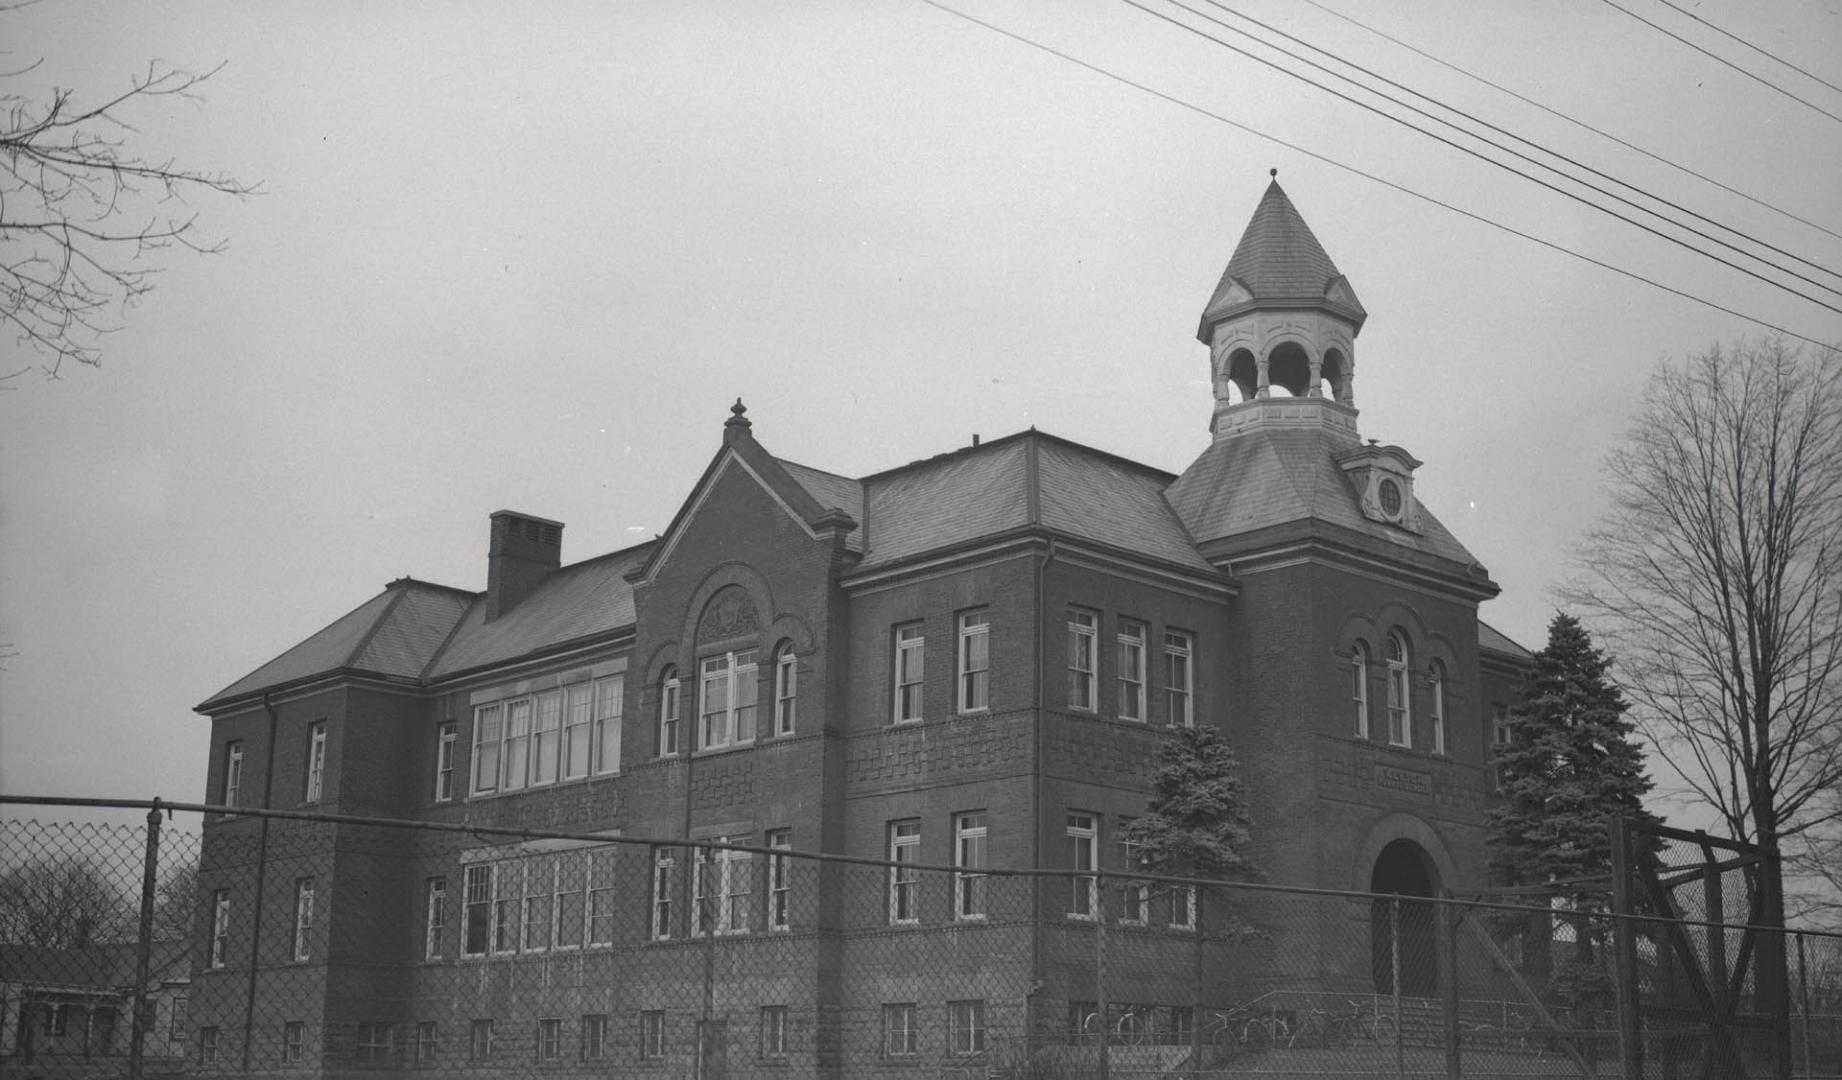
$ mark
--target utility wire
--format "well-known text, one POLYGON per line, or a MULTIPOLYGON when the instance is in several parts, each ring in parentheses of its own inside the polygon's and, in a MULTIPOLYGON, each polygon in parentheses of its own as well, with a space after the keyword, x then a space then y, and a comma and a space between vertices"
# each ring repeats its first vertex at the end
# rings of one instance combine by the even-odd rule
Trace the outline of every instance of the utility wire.
POLYGON ((1103 77, 1278 146, 1498 230, 1679 297, 1819 348, 1829 348, 1828 343, 1695 295, 1472 212, 1237 121, 947 5, 940 0, 918 0, 924 4, 1103 77))
POLYGON ((1842 122, 1842 116, 1832 113, 1748 70, 1700 46, 1624 7, 1612 0, 1600 0, 1604 4, 1624 13, 1634 19, 1735 71, 1833 120, 1842 122))
POLYGON ((1823 226, 1630 142, 1421 49, 1388 33, 1329 7, 1317 0, 1303 0, 1303 2, 1461 75, 1660 163, 1799 223, 1841 240, 1842 233, 1823 226))
MULTIPOLYGON (((1220 0, 1204 0, 1213 7, 1335 61, 1394 88, 1453 113, 1483 127, 1728 233, 1841 280, 1842 273, 1786 250, 1589 165, 1408 86, 1235 9, 1220 0)), ((1444 119, 1376 90, 1344 74, 1225 23, 1176 0, 1166 0, 1177 7, 1418 114, 1624 204, 1814 286, 1842 296, 1842 290, 1779 265, 1741 247, 1688 226, 1642 204, 1603 189, 1444 119)))
POLYGON ((1752 50, 1841 94, 1842 88, 1805 69, 1794 64, 1708 21, 1668 0, 1657 0, 1662 4, 1724 36, 1752 50))
MULTIPOLYGON (((1122 3, 1369 111, 1503 170, 1725 266, 1841 315, 1842 308, 1713 253, 1699 248, 1680 238, 1595 203, 1576 193, 1520 170, 1470 147, 1415 125, 1374 105, 1312 80, 1274 62, 1143 5, 1136 0, 1120 0, 1122 3)), ((1526 155, 1474 135, 1492 146, 1538 165, 1526 155)), ((1423 115, 1424 111, 1373 90, 1369 91, 1423 115)), ((1620 197, 1582 181, 1574 181, 1615 199, 1620 197)), ((1184 5, 1178 0, 1168 1, 1205 19, 1209 17, 1184 5)), ((1681 228, 1708 239, 1714 239, 1687 226, 1672 222, 1681 228)))

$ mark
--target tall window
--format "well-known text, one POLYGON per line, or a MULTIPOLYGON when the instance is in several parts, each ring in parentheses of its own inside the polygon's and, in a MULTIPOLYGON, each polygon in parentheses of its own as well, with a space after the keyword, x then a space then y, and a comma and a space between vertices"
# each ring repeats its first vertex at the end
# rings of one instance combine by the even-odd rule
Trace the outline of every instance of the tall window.
POLYGON ((314 917, 315 882, 313 877, 303 877, 296 880, 294 919, 292 939, 292 960, 303 961, 310 959, 310 943, 314 917))
POLYGON ((1504 781, 1501 760, 1502 754, 1512 741, 1510 718, 1508 706, 1503 704, 1492 704, 1492 774, 1495 787, 1500 791, 1504 781))
MULTIPOLYGON (((1127 881, 1120 885, 1121 908, 1119 918, 1121 923, 1139 925, 1145 925, 1149 920, 1150 890, 1148 883, 1141 881, 1127 881)), ((1130 837, 1123 826, 1129 826, 1130 821, 1123 823, 1120 840, 1124 858, 1124 865, 1129 870, 1135 870, 1141 867, 1141 845, 1130 837)))
POLYGON ((201 1027, 199 1034, 200 1050, 200 1063, 211 1063, 216 1060, 219 1044, 220 1029, 216 1026, 201 1027))
POLYGON ((527 782, 530 757, 532 702, 528 697, 507 702, 505 716, 505 732, 502 756, 501 790, 510 792, 523 789, 527 782))
POLYGON ((416 1039, 414 1055, 417 1064, 427 1064, 435 1061, 437 1053, 437 1027, 435 1021, 419 1021, 416 1027, 416 1039))
POLYGON ((561 1059, 562 1029, 562 1018, 539 1018, 537 1022, 536 1039, 536 1060, 541 1061, 556 1061, 561 1059))
POLYGON ((898 1003, 883 1005, 884 1050, 887 1057, 911 1057, 917 1054, 916 1007, 914 1003, 898 1003))
POLYGON ((1435 660, 1430 664, 1430 717, 1432 728, 1433 753, 1443 755, 1447 753, 1446 740, 1445 671, 1441 661, 1435 660))
MULTIPOLYGON (((752 889, 750 852, 700 846, 693 867, 693 891, 696 908, 694 915, 694 928, 698 933, 714 924, 714 932, 720 935, 746 932, 749 928, 749 900, 752 889)), ((718 838, 716 843, 738 843, 742 838, 718 838)))
POLYGON ((1072 892, 1069 913, 1070 917, 1089 919, 1097 916, 1098 884, 1095 874, 1097 849, 1097 824, 1095 814, 1074 812, 1066 815, 1066 831, 1070 852, 1070 867, 1077 873, 1072 882, 1072 892))
POLYGON ((912 624, 896 629, 894 669, 895 673, 894 722, 899 723, 917 721, 922 718, 925 638, 921 624, 912 624))
POLYGON ((920 823, 915 820, 891 822, 889 829, 889 860, 897 865, 890 867, 888 907, 891 923, 913 923, 918 921, 918 871, 911 866, 919 861, 920 823))
POLYGON ((485 955, 490 944, 493 885, 493 867, 489 864, 468 866, 465 871, 464 900, 463 955, 485 955))
POLYGON ((1368 683, 1369 656, 1367 648, 1361 641, 1353 643, 1351 663, 1351 695, 1354 712, 1354 732, 1357 737, 1367 739, 1369 734, 1368 683))
POLYGON ((168 1035, 170 1041, 184 1041, 189 1022, 189 997, 185 995, 177 995, 172 999, 171 1022, 168 1035))
POLYGON ((586 878, 592 853, 570 853, 558 857, 554 903, 553 943, 557 949, 571 949, 580 947, 584 939, 585 913, 584 903, 586 878))
POLYGON ((386 1062, 393 1056, 394 1046, 394 1026, 386 1022, 362 1022, 357 1025, 357 1047, 356 1059, 361 1062, 386 1062))
POLYGON ((651 936, 656 940, 669 940, 672 936, 672 911, 675 861, 672 847, 655 847, 653 851, 651 902, 651 936))
POLYGON ((609 1017, 605 1014, 589 1014, 581 1017, 582 1060, 587 1061, 598 1061, 606 1058, 608 1046, 608 1025, 609 1017))
POLYGON ((561 757, 563 778, 567 780, 583 778, 589 774, 592 765, 595 693, 598 684, 576 683, 564 688, 564 697, 561 757))
POLYGON ((434 799, 439 802, 451 801, 453 794, 454 757, 457 737, 457 725, 451 721, 438 726, 438 736, 434 799))
POLYGON ((226 762, 221 801, 222 805, 233 807, 239 805, 239 800, 243 767, 243 745, 241 741, 230 741, 226 748, 226 762))
MULTIPOLYGON (((770 855, 768 861, 768 905, 767 914, 768 928, 776 930, 787 930, 790 926, 790 858, 784 855, 770 855)), ((791 850, 791 829, 780 829, 767 832, 767 847, 778 850, 791 850)))
POLYGON ((788 1010, 786 1006, 763 1006, 760 1011, 760 1056, 765 1059, 781 1059, 786 1057, 788 1052, 788 1010))
POLYGON ((774 735, 791 735, 795 729, 797 698, 797 657, 790 642, 782 644, 777 652, 774 665, 774 735))
POLYGON ((989 709, 989 614, 985 611, 964 612, 960 617, 958 636, 958 711, 963 713, 989 709))
POLYGON ((661 679, 659 725, 656 752, 656 756, 669 756, 679 753, 680 701, 680 682, 675 667, 668 666, 664 669, 661 679))
POLYGON ((503 735, 503 704, 490 704, 476 709, 472 758, 473 775, 471 788, 474 795, 495 792, 498 788, 501 742, 503 735))
POLYGON ((701 666, 701 748, 710 749, 754 741, 758 687, 755 651, 750 649, 704 659, 701 666))
POLYGON ((519 939, 519 911, 522 905, 523 874, 517 862, 495 866, 495 882, 493 907, 492 952, 497 953, 512 953, 517 951, 519 939))
POLYGON ((304 1055, 304 1023, 300 1021, 286 1021, 284 1025, 282 1041, 282 1061, 292 1063, 303 1061, 304 1055))
POLYGON ((531 860, 523 865, 524 901, 522 911, 523 933, 523 948, 525 952, 545 951, 551 943, 551 937, 556 867, 554 858, 546 856, 531 860))
POLYGON ((533 787, 554 783, 560 774, 558 754, 561 743, 563 693, 561 688, 538 693, 535 698, 535 718, 531 745, 532 753, 530 782, 533 787))
POLYGON ((493 1052, 493 1021, 489 1019, 475 1019, 471 1021, 469 1037, 469 1055, 472 1060, 479 1061, 491 1059, 493 1052))
POLYGON ((1163 635, 1165 661, 1167 720, 1171 726, 1191 727, 1194 722, 1193 695, 1193 665, 1194 643, 1192 636, 1185 632, 1168 631, 1163 635))
POLYGON ((1145 720, 1145 624, 1128 620, 1120 620, 1117 638, 1118 717, 1122 719, 1140 721, 1145 720))
POLYGON ((1068 678, 1067 699, 1069 709, 1093 711, 1095 707, 1097 616, 1090 612, 1076 610, 1070 612, 1068 618, 1068 678))
POLYGON ((659 1060, 665 1056, 665 1014, 663 1010, 647 1010, 640 1013, 641 1022, 639 1056, 643 1060, 659 1060))
POLYGON ((1389 727, 1389 741, 1391 745, 1411 746, 1410 685, 1409 681, 1410 657, 1404 637, 1397 631, 1389 634, 1387 638, 1388 655, 1387 676, 1389 727))
POLYGON ((226 966, 228 958, 228 940, 231 912, 231 903, 229 889, 219 889, 214 892, 212 910, 212 930, 209 953, 209 967, 214 968, 222 968, 226 966))
POLYGON ((598 774, 611 774, 620 772, 621 756, 621 737, 624 706, 624 676, 614 676, 595 680, 593 684, 594 697, 593 750, 595 760, 594 771, 598 774))
POLYGON ((981 1000, 949 1002, 949 1053, 953 1055, 971 1055, 983 1053, 986 1048, 985 1002, 981 1000))
POLYGON ((617 852, 612 847, 591 851, 588 861, 589 886, 588 895, 588 943, 593 946, 611 945, 614 940, 615 914, 615 897, 614 878, 617 852))
POLYGON ((981 919, 987 915, 986 876, 982 871, 987 867, 987 817, 984 811, 956 814, 954 865, 960 869, 955 875, 955 917, 961 919, 981 919))
POLYGON ((447 889, 445 877, 432 877, 427 879, 425 886, 425 960, 441 959, 444 954, 445 922, 445 910, 447 889))
POLYGON ((321 801, 326 753, 326 724, 324 720, 311 723, 308 729, 307 764, 304 794, 304 801, 310 803, 321 801))
POLYGON ((1170 925, 1171 929, 1184 930, 1192 930, 1196 927, 1197 905, 1197 892, 1194 886, 1173 889, 1170 893, 1172 907, 1170 925))

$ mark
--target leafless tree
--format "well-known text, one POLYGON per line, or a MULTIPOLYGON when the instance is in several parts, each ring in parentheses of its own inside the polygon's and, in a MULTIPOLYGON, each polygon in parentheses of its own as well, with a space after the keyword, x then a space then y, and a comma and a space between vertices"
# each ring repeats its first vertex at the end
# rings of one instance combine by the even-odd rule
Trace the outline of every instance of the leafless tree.
MULTIPOLYGON (((185 196, 202 191, 245 197, 257 189, 227 173, 196 170, 133 145, 138 116, 161 99, 190 99, 222 66, 200 74, 155 63, 130 78, 126 89, 91 101, 59 87, 42 94, 21 90, 40 64, 0 72, 0 324, 51 377, 67 362, 100 364, 100 336, 116 328, 124 310, 152 289, 161 254, 177 247, 203 253, 218 253, 224 244, 203 237, 185 196)), ((33 368, 29 362, 0 368, 0 385, 33 368)))
POLYGON ((29 861, 0 872, 0 941, 62 949, 75 948, 97 943, 133 938, 132 908, 120 890, 91 861, 76 855, 62 855, 29 861))
POLYGON ((1566 594, 1609 642, 1645 734, 1696 796, 1718 811, 1733 836, 1796 857, 1842 810, 1828 795, 1842 782, 1842 355, 1831 349, 1804 352, 1770 339, 1710 350, 1678 366, 1665 364, 1652 376, 1634 425, 1607 462, 1611 507, 1578 550, 1578 576, 1566 594))
POLYGON ((163 872, 156 887, 154 917, 154 939, 159 940, 185 940, 190 938, 197 903, 198 885, 198 862, 194 859, 188 859, 163 872))

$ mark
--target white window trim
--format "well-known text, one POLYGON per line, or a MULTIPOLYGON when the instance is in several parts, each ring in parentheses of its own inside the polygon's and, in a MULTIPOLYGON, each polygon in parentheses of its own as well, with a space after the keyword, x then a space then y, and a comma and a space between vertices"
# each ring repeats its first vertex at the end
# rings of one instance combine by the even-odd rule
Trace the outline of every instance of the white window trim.
POLYGON ((1071 919, 1091 921, 1099 917, 1098 861, 1099 823, 1098 815, 1080 811, 1071 811, 1065 817, 1065 832, 1071 843, 1071 905, 1067 915, 1071 919), (1085 884, 1086 908, 1085 912, 1077 910, 1077 898, 1082 895, 1085 884), (1081 866, 1083 852, 1087 866, 1081 866))
POLYGON ((658 757, 676 756, 681 752, 682 726, 682 681, 674 668, 667 668, 660 683, 660 701, 658 739, 658 757))
MULTIPOLYGON (((693 866, 693 915, 691 937, 701 937, 707 923, 718 937, 748 933, 751 928, 752 864, 749 852, 700 845, 693 866)), ((740 844, 746 838, 732 837, 714 838, 716 844, 740 844)))
POLYGON ((242 740, 233 740, 227 744, 223 794, 223 804, 232 807, 240 805, 240 793, 244 758, 242 740))
MULTIPOLYGON (((1149 924, 1150 888, 1148 882, 1127 880, 1120 885, 1121 906, 1122 910, 1118 920, 1120 924, 1141 926, 1149 924)), ((1139 854, 1141 845, 1127 836, 1122 825, 1120 842, 1123 850, 1124 864, 1128 871, 1140 868, 1139 854)))
POLYGON ((656 941, 667 941, 672 939, 672 916, 675 858, 672 847, 655 847, 653 851, 651 874, 650 905, 650 938, 656 941))
POLYGON ((311 723, 308 730, 308 750, 303 803, 319 803, 323 796, 327 745, 327 732, 326 721, 322 719, 311 723))
POLYGON ((1143 622, 1121 619, 1117 625, 1117 649, 1118 717, 1123 720, 1143 722, 1147 719, 1145 664, 1147 627, 1143 622))
POLYGON ((915 623, 895 628, 894 655, 894 691, 892 707, 893 723, 899 724, 920 722, 925 714, 925 634, 922 624, 915 623), (913 687, 912 710, 905 708, 910 702, 909 687, 913 687), (911 669, 907 662, 911 657, 914 661, 911 669))
POLYGON ((1174 930, 1192 931, 1196 928, 1197 900, 1196 886, 1186 886, 1171 892, 1172 906, 1172 919, 1169 927, 1174 930), (1181 914, 1183 921, 1178 921, 1181 914))
POLYGON ((522 860, 523 884, 519 913, 520 923, 518 936, 522 953, 529 954, 547 952, 554 945, 557 866, 554 857, 541 856, 534 859, 522 860), (542 927, 534 941, 533 930, 536 925, 531 918, 534 911, 543 915, 542 927))
POLYGON ((1355 734, 1357 738, 1366 739, 1370 738, 1368 673, 1369 663, 1368 649, 1364 643, 1358 641, 1353 644, 1350 666, 1350 674, 1352 682, 1351 699, 1356 711, 1355 734))
POLYGON ((698 750, 707 751, 750 745, 756 740, 759 723, 759 672, 755 649, 743 649, 705 657, 699 659, 698 750), (719 712, 708 711, 710 688, 718 682, 723 686, 724 706, 719 712), (740 729, 745 713, 750 719, 749 732, 744 736, 740 729), (712 738, 712 723, 720 720, 720 738, 712 738), (724 666, 713 673, 712 665, 720 661, 724 666), (742 700, 745 690, 749 699, 745 705, 742 700))
MULTIPOLYGON (((784 855, 770 855, 768 861, 768 890, 767 929, 774 931, 785 931, 791 928, 791 859, 784 855)), ((767 835, 768 847, 777 850, 792 850, 791 829, 770 830, 767 835)))
POLYGON ((760 1013, 761 1034, 760 1039, 760 1055, 763 1059, 779 1060, 787 1058, 790 1041, 788 1036, 789 1022, 789 1008, 783 1005, 761 1006, 760 1013))
POLYGON ((220 970, 228 965, 228 945, 231 911, 231 901, 229 889, 219 889, 213 893, 213 920, 208 967, 220 970))
POLYGON ((483 957, 491 954, 494 937, 494 925, 497 864, 466 866, 462 884, 462 916, 459 954, 463 957, 483 957), (469 948, 473 911, 482 908, 485 932, 481 948, 476 951, 469 948), (475 883, 482 884, 481 899, 476 899, 475 883))
POLYGON ((774 736, 784 736, 794 734, 797 717, 798 687, 798 658, 790 643, 783 644, 775 659, 774 666, 774 736))
POLYGON ((959 921, 980 921, 988 918, 989 898, 988 876, 985 872, 989 862, 989 818, 984 810, 956 814, 954 818, 954 866, 970 869, 955 873, 953 895, 954 918, 959 921), (976 862, 969 860, 968 855, 975 840, 978 857, 976 862), (970 898, 976 898, 976 911, 968 911, 970 898))
POLYGON ((957 681, 957 711, 962 714, 990 711, 990 618, 988 609, 963 612, 958 619, 957 681), (973 666, 975 645, 982 652, 978 667, 973 666), (976 686, 980 692, 975 695, 972 690, 976 686), (974 697, 983 698, 975 703, 974 697))
POLYGON ((1195 637, 1188 632, 1167 630, 1163 638, 1166 657, 1167 723, 1172 726, 1190 727, 1194 725, 1195 715, 1194 690, 1195 655, 1195 637), (1173 659, 1180 659, 1181 681, 1172 678, 1173 659), (1181 702, 1181 710, 1175 707, 1181 702))
POLYGON ((988 1046, 988 1027, 986 1021, 986 1002, 982 999, 952 1001, 948 1003, 949 1021, 949 1033, 948 1054, 954 1058, 982 1054, 988 1046), (965 1045, 961 1046, 962 1036, 966 1036, 965 1045))
POLYGON ((1405 638, 1396 630, 1388 635, 1387 677, 1389 722, 1388 739, 1390 745, 1407 748, 1412 746, 1411 680, 1410 676, 1411 652, 1405 638))
POLYGON ((425 890, 425 948, 424 959, 430 961, 443 959, 444 953, 446 886, 446 876, 436 876, 426 879, 425 890))
MULTIPOLYGON (((891 866, 889 872, 887 903, 890 925, 912 925, 919 922, 918 898, 920 878, 911 867, 891 866)), ((890 822, 888 826, 889 861, 898 864, 913 864, 919 862, 920 838, 920 823, 917 818, 890 822)))
POLYGON ((1098 616, 1092 612, 1077 609, 1069 611, 1067 668, 1068 674, 1068 708, 1073 711, 1094 712, 1097 708, 1097 668, 1098 616), (1086 661, 1085 668, 1080 662, 1084 653, 1086 661))
POLYGON ((1446 679, 1444 665, 1435 659, 1429 667, 1430 685, 1429 708, 1432 731, 1432 753, 1443 756, 1447 754, 1446 705, 1446 679))
POLYGON ((639 1056, 642 1060, 655 1061, 665 1058, 665 1010, 643 1010, 641 1014, 641 1037, 639 1051, 639 1056))
POLYGON ((614 675, 595 679, 587 685, 591 696, 589 730, 589 777, 616 775, 621 771, 622 737, 624 719, 625 675, 614 675))
POLYGON ((292 940, 291 959, 297 963, 311 960, 311 937, 314 919, 315 879, 310 876, 296 879, 295 912, 292 940))
POLYGON ((884 1030, 883 1049, 885 1057, 909 1059, 918 1056, 919 1044, 917 1027, 918 1009, 916 1002, 886 1003, 883 1007, 883 1026, 884 1030), (893 1040, 899 1034, 900 1046, 894 1045, 893 1040), (902 1020, 899 1025, 892 1023, 893 1019, 898 1017, 902 1020))
POLYGON ((434 802, 447 802, 453 799, 453 778, 458 727, 456 723, 450 721, 439 724, 438 735, 434 802))

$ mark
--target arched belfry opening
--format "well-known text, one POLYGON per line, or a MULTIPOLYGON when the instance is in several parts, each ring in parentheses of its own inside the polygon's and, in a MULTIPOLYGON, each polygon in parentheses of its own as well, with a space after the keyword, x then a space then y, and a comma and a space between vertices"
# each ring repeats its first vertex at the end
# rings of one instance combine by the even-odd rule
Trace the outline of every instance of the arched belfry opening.
POLYGON ((1258 394, 1258 374, 1256 361, 1252 352, 1245 348, 1237 348, 1229 355, 1224 376, 1231 390, 1227 400, 1237 403, 1253 400, 1258 394))
POLYGON ((1305 349, 1295 341, 1280 342, 1269 352, 1268 365, 1269 396, 1304 397, 1308 395, 1311 385, 1311 364, 1305 349))
POLYGON ((1325 352, 1321 368, 1320 396, 1345 404, 1353 404, 1353 388, 1351 382, 1351 370, 1349 362, 1342 350, 1330 347, 1325 352))
POLYGON ((1376 993, 1393 994, 1397 971, 1402 995, 1416 997, 1434 997, 1439 993, 1434 905, 1424 900, 1439 894, 1438 870, 1425 850, 1412 840, 1399 839, 1387 844, 1375 861, 1368 891, 1383 895, 1371 902, 1372 982, 1376 993))

